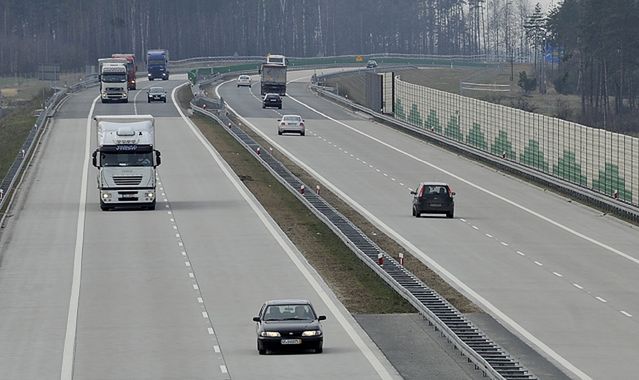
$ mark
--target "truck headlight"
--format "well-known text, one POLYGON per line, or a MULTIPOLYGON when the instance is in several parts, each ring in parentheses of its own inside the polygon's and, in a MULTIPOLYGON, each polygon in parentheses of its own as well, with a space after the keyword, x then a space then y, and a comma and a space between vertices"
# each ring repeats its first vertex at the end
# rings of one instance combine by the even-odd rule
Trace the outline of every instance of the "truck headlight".
POLYGON ((153 75, 149 73, 149 74, 146 75, 148 76, 149 78, 153 75))
POLYGON ((154 198, 154 192, 149 192, 145 195, 149 198, 154 198))
POLYGON ((106 192, 102 192, 102 198, 106 200, 106 199, 110 199, 111 197, 111 193, 106 192))
POLYGON ((261 336, 266 337, 279 337, 281 336, 279 332, 265 331, 264 331, 260 333, 261 336))
POLYGON ((307 336, 305 337, 314 336, 319 336, 321 335, 321 331, 319 330, 307 330, 309 331, 304 331, 302 334, 302 336, 307 336))

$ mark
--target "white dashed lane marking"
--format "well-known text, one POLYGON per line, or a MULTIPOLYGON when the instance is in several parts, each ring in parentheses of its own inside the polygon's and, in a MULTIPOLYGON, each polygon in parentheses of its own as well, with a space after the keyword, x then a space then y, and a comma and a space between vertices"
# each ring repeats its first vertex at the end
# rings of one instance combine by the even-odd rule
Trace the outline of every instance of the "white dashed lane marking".
MULTIPOLYGON (((171 228, 175 232, 175 236, 179 247, 178 252, 184 259, 184 264, 187 269, 186 273, 192 288, 195 293, 198 307, 200 309, 202 318, 204 318, 208 324, 207 329, 208 334, 213 341, 212 347, 218 347, 214 351, 214 356, 223 363, 225 363, 224 357, 219 347, 219 343, 213 329, 213 325, 206 308, 202 295, 191 260, 189 258, 187 251, 184 247, 182 237, 179 231, 178 225, 169 204, 168 199, 165 199, 166 205, 169 209, 167 213, 171 228)), ((166 197, 166 195, 163 191, 162 196, 166 197)), ((222 366, 226 372, 226 368, 223 364, 222 366)), ((161 183, 158 179, 158 185, 161 183)))
MULTIPOLYGON (((594 296, 591 292, 587 291, 583 286, 575 282, 570 282, 562 273, 555 271, 545 269, 549 273, 556 277, 565 281, 573 287, 582 291, 586 294, 604 304, 609 304, 608 300, 598 296, 594 296)), ((460 218, 460 221, 467 224, 475 230, 479 230, 478 226, 470 224, 466 219, 460 218)), ((530 260, 542 270, 543 270, 544 265, 542 262, 534 260, 530 260)), ((616 310, 620 313, 629 318, 633 317, 631 314, 623 310, 616 310)), ((526 257, 525 253, 519 250, 515 250, 513 251, 522 257, 526 257)), ((505 242, 497 240, 503 246, 507 247, 510 245, 505 242)), ((486 237, 493 238, 493 235, 486 233, 485 234, 486 237)))

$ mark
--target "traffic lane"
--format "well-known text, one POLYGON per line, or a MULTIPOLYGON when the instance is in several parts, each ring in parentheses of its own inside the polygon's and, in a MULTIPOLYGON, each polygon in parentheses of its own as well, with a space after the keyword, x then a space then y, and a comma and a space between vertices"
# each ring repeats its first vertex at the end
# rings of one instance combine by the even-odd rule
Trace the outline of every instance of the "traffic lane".
MULTIPOLYGON (((285 378, 299 378, 311 373, 323 378, 348 375, 354 378, 378 378, 375 371, 349 337, 325 304, 250 207, 241 197, 232 183, 228 181, 203 146, 175 120, 159 120, 163 141, 172 142, 163 144, 163 170, 164 185, 196 276, 199 282, 205 304, 210 316, 231 376, 237 379, 274 376, 285 378), (309 298, 320 313, 328 315, 329 319, 326 323, 326 352, 320 355, 275 355, 262 357, 257 354, 255 328, 252 320, 265 300, 276 298, 297 298, 309 298)), ((369 348, 376 351, 372 343, 369 348)))
MULTIPOLYGON (((474 206, 489 203, 491 198, 468 201, 458 196, 457 209, 458 220, 448 220, 437 217, 416 219, 409 215, 410 197, 405 189, 396 181, 368 168, 359 161, 337 157, 314 149, 307 139, 279 139, 279 143, 287 142, 287 148, 298 156, 305 155, 317 160, 329 158, 335 161, 330 165, 330 173, 323 173, 332 183, 348 184, 340 188, 389 225, 480 294, 552 347, 569 349, 567 356, 574 354, 584 358, 584 363, 591 363, 593 351, 588 351, 598 342, 612 349, 619 338, 624 337, 627 331, 636 331, 636 326, 626 317, 610 329, 593 331, 593 326, 605 325, 609 319, 622 317, 621 307, 627 310, 633 307, 632 299, 637 297, 633 283, 610 288, 611 273, 598 268, 607 268, 614 259, 593 251, 589 243, 582 240, 574 240, 567 243, 545 240, 539 245, 540 236, 551 236, 553 231, 538 233, 529 230, 523 231, 511 222, 517 219, 517 211, 495 216, 500 222, 502 231, 513 230, 513 234, 519 234, 522 240, 538 248, 534 251, 526 249, 527 259, 522 257, 512 243, 497 239, 473 228, 479 220, 474 220, 472 225, 460 219, 487 212, 496 213, 495 207, 474 206), (589 333, 577 336, 571 341, 553 331, 546 335, 547 326, 563 326, 568 331, 578 328, 589 333), (604 294, 611 290, 624 296, 616 299, 616 308, 605 304, 587 291, 596 290, 604 294), (596 309, 581 320, 570 318, 574 310, 596 309), (579 254, 584 264, 577 271, 571 253, 579 254), (529 259, 537 250, 548 259, 529 259), (582 285, 588 287, 586 292, 579 289, 569 280, 582 285), (553 311, 545 315, 537 311, 541 308, 553 311), (371 179, 371 172, 373 178, 384 178, 383 181, 371 179)), ((634 282, 633 270, 622 262, 613 271, 634 282)), ((605 370, 621 367, 623 361, 617 358, 631 353, 609 351, 613 356, 609 361, 613 365, 605 370)), ((264 120, 250 120, 256 126, 264 125, 264 120)), ((390 157, 380 157, 381 162, 388 162, 390 157)), ((342 153, 342 157, 351 155, 342 153)))
MULTIPOLYGON (((74 379, 94 378, 97 372, 110 379, 135 378, 173 379, 177 378, 208 379, 225 377, 216 363, 210 339, 206 332, 208 321, 203 315, 179 249, 179 235, 171 225, 161 203, 156 211, 126 210, 104 212, 99 209, 99 195, 94 182, 88 183, 86 218, 83 245, 82 277, 77 328, 74 371, 74 379)), ((96 168, 89 167, 89 178, 96 174, 96 168)), ((96 144, 94 127, 92 129, 92 147, 96 144)))
MULTIPOLYGON (((633 225, 605 215, 598 211, 569 200, 564 196, 560 196, 522 180, 517 179, 458 155, 433 146, 413 137, 400 133, 393 129, 374 122, 353 124, 345 122, 349 125, 377 139, 391 144, 403 152, 393 151, 363 136, 365 140, 369 140, 370 151, 376 155, 380 152, 389 152, 398 158, 387 163, 398 163, 393 167, 387 167, 387 171, 399 174, 406 163, 414 163, 414 159, 407 157, 402 152, 409 153, 437 167, 450 172, 480 187, 491 191, 553 220, 564 226, 571 228, 599 242, 617 249, 639 260, 639 256, 632 249, 639 241, 639 237, 633 225)), ((309 93, 302 83, 289 85, 291 96, 319 111, 340 121, 344 109, 324 99, 309 93)), ((437 177, 448 177, 451 183, 457 183, 455 190, 462 184, 460 180, 435 169, 432 173, 437 177)), ((322 132, 328 137, 335 139, 351 132, 343 126, 336 136, 329 133, 337 129, 328 129, 322 132)), ((313 112, 299 104, 299 111, 313 112)), ((469 190, 474 191, 481 190, 471 185, 469 190)))
MULTIPOLYGON (((0 341, 7 343, 0 345, 0 366, 3 378, 14 379, 47 378, 60 372, 70 290, 80 180, 85 120, 56 118, 52 120, 44 136, 19 192, 11 216, 6 219, 6 225, 0 238, 0 341)), ((72 99, 61 109, 72 106, 85 107, 87 103, 72 99)))
MULTIPOLYGON (((335 167, 335 163, 331 164, 326 166, 335 167)), ((367 151, 371 151, 374 149, 367 149, 367 151)), ((367 196, 370 192, 366 192, 367 196)), ((603 280, 605 281, 605 277, 603 280)), ((340 165, 342 165, 341 162, 340 165)), ((508 218, 505 219, 508 220, 508 218)), ((361 177, 360 180, 361 182, 361 177)), ((324 156, 326 156, 325 154, 324 156)), ((357 186, 359 186, 358 184, 357 186)), ((341 134, 340 135, 341 137, 341 134)))
MULTIPOLYGON (((634 281, 638 264, 632 247, 639 241, 632 225, 611 217, 602 217, 600 212, 576 203, 570 202, 565 198, 520 180, 496 173, 491 169, 463 158, 457 158, 449 153, 408 137, 407 142, 402 149, 421 159, 471 182, 467 183, 425 165, 422 171, 422 178, 449 181, 457 193, 457 215, 466 219, 468 223, 494 238, 497 244, 517 245, 520 250, 542 263, 555 262, 554 271, 566 279, 570 278, 589 289, 601 292, 601 296, 619 297, 620 312, 633 308, 632 298, 637 294, 633 291, 627 292, 624 288, 637 289, 634 281), (610 273, 624 273, 631 283, 625 283, 617 295, 609 285, 610 273), (486 189, 515 202, 518 207, 514 207, 482 190, 486 189), (534 215, 521 208, 527 208, 540 215, 534 215), (540 243, 538 236, 546 237, 540 243), (514 211, 503 212, 509 208, 514 211)), ((383 160, 381 172, 401 181, 415 175, 408 170, 415 160, 396 153, 397 158, 383 160)), ((401 146, 396 132, 383 135, 385 128, 377 126, 367 127, 367 123, 349 122, 351 126, 385 141, 396 141, 393 146, 401 146)), ((352 145, 356 159, 374 156, 368 160, 374 161, 375 157, 394 153, 380 145, 372 145, 358 149, 357 145, 352 145)), ((335 140, 349 132, 343 129, 337 136, 331 134, 335 129, 324 129, 321 138, 335 140)))

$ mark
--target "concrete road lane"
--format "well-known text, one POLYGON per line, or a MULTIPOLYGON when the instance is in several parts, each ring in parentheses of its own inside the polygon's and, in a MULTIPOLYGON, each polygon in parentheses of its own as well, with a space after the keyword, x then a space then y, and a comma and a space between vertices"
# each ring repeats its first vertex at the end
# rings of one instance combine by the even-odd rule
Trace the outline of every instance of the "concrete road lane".
MULTIPOLYGON (((72 255, 75 238, 75 230, 80 183, 80 175, 83 151, 80 147, 83 142, 84 120, 71 117, 56 119, 43 136, 41 148, 29 173, 21 187, 20 194, 0 236, 0 343, 0 379, 44 379, 59 376, 65 332, 71 275, 72 255)), ((86 108, 88 101, 82 98, 71 98, 66 107, 86 108)))
MULTIPOLYGON (((633 248, 639 243, 636 228, 531 185, 368 120, 311 94, 304 83, 290 83, 281 113, 301 114, 306 120, 307 136, 277 136, 275 127, 277 115, 274 111, 260 109, 258 100, 247 90, 227 85, 220 87, 226 101, 277 146, 282 147, 328 181, 379 226, 392 233, 420 257, 448 277, 452 284, 482 304, 484 308, 518 335, 537 345, 537 349, 572 371, 574 376, 602 378, 623 378, 634 372, 632 360, 639 342, 639 330, 634 320, 639 314, 637 307, 639 258, 633 248), (410 190, 423 180, 448 181, 457 193, 455 219, 448 220, 437 217, 415 219, 410 216, 410 190)), ((308 76, 308 73, 291 73, 291 78, 308 76)))
MULTIPOLYGON (((141 94, 130 104, 96 104, 94 114, 152 114, 157 116, 157 146, 163 153, 163 165, 159 168, 158 207, 155 211, 134 210, 103 212, 99 210, 94 167, 88 167, 86 208, 83 235, 79 237, 82 259, 77 318, 73 363, 74 379, 208 379, 301 378, 311 373, 318 378, 397 378, 396 372, 273 222, 224 164, 215 160, 215 153, 200 141, 171 104, 149 104, 141 94), (325 353, 259 356, 255 348, 255 328, 251 319, 265 299, 296 296, 312 300, 319 311, 327 315, 325 353)), ((85 153, 86 120, 96 89, 90 89, 73 96, 58 115, 18 203, 19 215, 12 218, 2 240, 0 334, 3 341, 13 343, 0 349, 0 367, 8 378, 59 378, 71 290, 81 180, 85 153)), ((167 89, 180 81, 162 82, 167 89)), ((96 144, 91 130, 91 150, 96 144)))

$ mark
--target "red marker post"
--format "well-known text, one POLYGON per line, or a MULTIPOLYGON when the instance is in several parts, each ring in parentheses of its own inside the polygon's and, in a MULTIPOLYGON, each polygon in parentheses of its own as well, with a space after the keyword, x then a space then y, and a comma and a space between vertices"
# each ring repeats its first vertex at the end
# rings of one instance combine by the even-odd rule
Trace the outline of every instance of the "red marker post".
POLYGON ((402 266, 404 266, 404 255, 401 251, 399 254, 399 264, 402 266))
POLYGON ((300 194, 304 194, 305 190, 305 186, 302 184, 300 187, 299 192, 300 190, 300 194))
POLYGON ((316 194, 319 195, 320 195, 320 193, 321 189, 319 184, 317 185, 316 186, 316 194))
POLYGON ((378 262, 379 266, 383 266, 384 262, 384 260, 383 253, 379 252, 381 253, 378 253, 378 262))
POLYGON ((256 151, 257 155, 260 155, 261 154, 261 150, 260 147, 257 147, 256 151))

